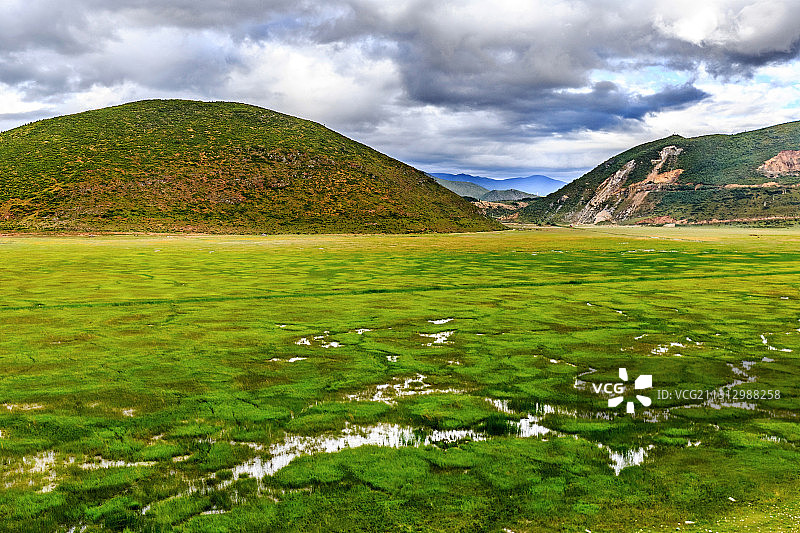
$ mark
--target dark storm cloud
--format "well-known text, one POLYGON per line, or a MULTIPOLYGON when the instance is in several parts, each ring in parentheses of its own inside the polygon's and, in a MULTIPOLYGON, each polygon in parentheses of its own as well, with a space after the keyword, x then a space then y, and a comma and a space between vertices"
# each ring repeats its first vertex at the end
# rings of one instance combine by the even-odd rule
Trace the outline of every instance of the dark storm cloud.
POLYGON ((689 84, 678 87, 669 86, 654 94, 644 96, 623 91, 611 82, 601 82, 594 85, 590 93, 548 92, 537 99, 528 102, 517 111, 517 116, 523 120, 527 117, 536 117, 535 121, 525 124, 528 130, 535 129, 544 132, 564 133, 580 128, 600 130, 623 126, 625 120, 640 120, 649 114, 669 109, 680 109, 711 96, 689 84))
MULTIPOLYGON (((0 82, 20 92, 28 101, 54 101, 93 87, 109 87, 126 83, 157 91, 189 91, 208 98, 225 98, 220 89, 234 73, 243 76, 260 66, 245 58, 247 46, 269 44, 353 48, 373 59, 390 60, 398 72, 402 94, 396 98, 400 106, 435 106, 449 111, 489 111, 505 118, 510 129, 539 134, 614 127, 641 120, 650 113, 683 108, 709 96, 691 84, 672 86, 673 81, 646 88, 622 88, 592 76, 598 71, 632 71, 649 66, 676 71, 689 80, 699 67, 721 77, 748 76, 758 66, 795 59, 800 48, 800 2, 731 0, 708 7, 718 24, 705 29, 703 17, 687 18, 687 2, 645 1, 499 2, 422 0, 387 2, 372 0, 241 0, 234 2, 214 0, 119 0, 29 1, 9 0, 0 6, 0 82)), ((392 121, 390 111, 374 120, 392 121)))
MULTIPOLYGON (((585 89, 591 86, 590 74, 593 69, 613 69, 621 59, 629 69, 656 65, 690 74, 702 65, 718 76, 749 76, 755 67, 796 58, 800 44, 800 27, 792 22, 800 19, 800 3, 785 2, 780 21, 767 25, 758 19, 755 28, 743 28, 756 2, 731 2, 730 8, 740 8, 739 15, 720 26, 721 35, 696 43, 670 33, 670 24, 652 14, 653 2, 625 3, 627 16, 620 15, 620 2, 571 2, 566 12, 557 10, 541 17, 546 23, 517 26, 513 20, 483 20, 459 30, 459 21, 447 20, 455 3, 416 1, 388 15, 374 2, 351 0, 339 17, 313 28, 313 37, 324 42, 358 42, 367 38, 394 44, 393 48, 385 48, 401 70, 406 93, 414 102, 456 109, 494 109, 507 113, 514 121, 536 124, 539 130, 563 131, 606 128, 628 120, 638 120, 652 112, 682 108, 710 96, 689 84, 676 88, 665 84, 656 95, 643 95, 603 89, 601 84, 581 93, 564 93, 573 89, 585 89), (738 38, 737 30, 747 35, 738 38)), ((531 4, 531 10, 548 6, 531 4)))
POLYGON ((769 64, 780 63, 790 61, 800 56, 800 37, 786 49, 751 52, 741 52, 733 50, 723 50, 717 55, 713 55, 707 58, 708 71, 717 76, 726 77, 741 75, 749 77, 755 68, 769 64))

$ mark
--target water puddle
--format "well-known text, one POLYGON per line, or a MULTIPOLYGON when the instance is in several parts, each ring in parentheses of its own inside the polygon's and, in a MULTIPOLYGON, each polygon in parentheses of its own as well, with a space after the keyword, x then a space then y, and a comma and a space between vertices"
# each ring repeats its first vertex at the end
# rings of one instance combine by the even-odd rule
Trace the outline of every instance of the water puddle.
POLYGON ((9 411, 24 411, 44 409, 41 404, 13 404, 5 403, 1 405, 9 411))
POLYGON ((587 382, 579 378, 596 372, 598 370, 590 367, 589 370, 579 373, 574 382, 573 388, 581 391, 586 390, 587 382))
POLYGON ((555 436, 561 436, 563 435, 539 424, 541 417, 530 415, 527 417, 522 419, 518 422, 512 422, 512 427, 516 426, 517 436, 524 438, 537 437, 543 436, 551 433, 555 436))
POLYGON ((734 375, 735 375, 742 379, 736 378, 729 383, 722 386, 725 389, 731 389, 736 386, 746 383, 752 383, 756 381, 756 377, 748 375, 750 370, 757 362, 755 361, 742 361, 742 368, 736 367, 731 363, 727 363, 734 375))
MULTIPOLYGON (((722 386, 717 397, 712 397, 697 406, 707 407, 718 410, 724 408, 737 408, 752 411, 758 409, 758 405, 750 402, 732 401, 726 401, 727 393, 723 391, 728 391, 739 385, 756 382, 757 377, 749 375, 749 371, 760 361, 741 361, 741 367, 736 366, 731 363, 727 363, 735 377, 731 382, 722 386)), ((698 407, 693 405, 683 407, 687 408, 698 407)))
MULTIPOLYGON (((612 420, 614 417, 613 413, 598 410, 584 411, 580 412, 576 409, 572 409, 561 406, 542 403, 536 403, 531 411, 527 412, 520 421, 509 421, 513 428, 515 425, 520 432, 532 432, 544 430, 542 434, 549 431, 554 431, 536 424, 541 421, 549 414, 592 420, 612 420)), ((516 415, 520 415, 521 413, 510 408, 509 404, 509 400, 502 400, 490 398, 484 400, 491 404, 499 411, 505 414, 516 415)), ((523 436, 534 436, 533 433, 523 436)))
MULTIPOLYGON (((650 353, 653 355, 662 355, 666 354, 673 348, 686 348, 686 345, 682 342, 670 342, 667 344, 660 344, 653 349, 650 353)), ((685 337, 688 342, 693 342, 697 347, 702 346, 702 343, 692 341, 689 337, 685 337)), ((681 357, 684 356, 680 353, 674 353, 673 356, 681 357)), ((637 341, 645 335, 638 337, 634 337, 637 341)))
MULTIPOLYGON (((348 395, 345 397, 351 401, 365 401, 382 402, 391 405, 395 404, 397 398, 417 395, 438 394, 461 394, 465 392, 464 390, 451 389, 439 389, 433 388, 431 384, 425 382, 426 376, 422 374, 418 374, 409 378, 394 378, 392 383, 381 384, 376 386, 374 390, 348 395)), ((386 356, 396 358, 392 362, 396 361, 397 356, 386 356)))
POLYGON ((82 470, 93 470, 113 468, 147 467, 154 466, 158 463, 155 461, 129 462, 120 460, 114 461, 105 459, 100 456, 96 456, 93 462, 86 462, 79 465, 82 470))
MULTIPOLYGON (((282 443, 272 445, 268 451, 268 456, 256 457, 237 466, 232 469, 234 480, 245 474, 260 480, 266 475, 272 475, 289 465, 293 459, 299 456, 320 453, 334 453, 347 449, 370 445, 397 448, 409 446, 439 446, 466 440, 471 441, 482 441, 492 438, 484 432, 470 429, 442 430, 423 430, 397 424, 380 423, 372 426, 347 425, 340 434, 311 437, 295 435, 287 436, 282 443)), ((509 420, 509 434, 521 438, 541 437, 546 435, 561 437, 566 436, 538 423, 548 414, 564 413, 575 414, 575 412, 556 406, 545 404, 536 404, 533 412, 518 420, 509 420)), ((425 376, 420 374, 393 386, 383 385, 379 392, 389 388, 400 391, 409 390, 413 383, 429 387, 424 381, 425 376)), ((515 414, 509 407, 508 400, 484 398, 499 411, 508 414, 515 414)), ((626 465, 635 464, 635 458, 619 457, 617 463, 626 465)), ((434 391, 430 387, 421 391, 434 391)))
POLYGON ((371 426, 347 426, 340 435, 315 437, 295 436, 287 437, 282 443, 271 446, 269 450, 270 458, 257 457, 233 468, 233 478, 238 479, 243 473, 260 480, 264 475, 272 475, 288 465, 293 459, 301 455, 310 455, 320 453, 334 453, 344 450, 368 445, 395 448, 414 446, 436 445, 461 441, 466 439, 476 441, 486 440, 486 435, 472 430, 439 430, 423 433, 410 427, 393 424, 384 423, 371 426))
POLYGON ((453 318, 444 318, 442 319, 428 320, 428 322, 437 325, 445 324, 455 319, 453 318))
POLYGON ((483 399, 491 404, 499 411, 506 414, 515 414, 509 407, 509 400, 504 400, 489 398, 488 397, 483 399))
MULTIPOLYGON (((489 438, 486 434, 472 430, 439 430, 424 432, 396 424, 384 423, 366 427, 347 426, 340 435, 315 437, 293 436, 287 437, 282 443, 271 446, 269 450, 269 457, 256 457, 233 468, 233 481, 245 474, 259 480, 268 475, 273 475, 290 464, 297 456, 321 453, 335 453, 340 451, 369 445, 396 448, 412 446, 442 445, 466 440, 475 441, 482 441, 489 438)), ((641 464, 647 455, 645 448, 623 452, 614 452, 604 444, 597 444, 600 448, 608 450, 611 466, 617 476, 626 467, 641 464)), ((531 415, 516 422, 512 422, 515 430, 511 433, 523 438, 539 437, 550 434, 557 436, 564 436, 537 423, 539 417, 531 415)), ((646 450, 653 449, 651 444, 646 450)))
POLYGON ((769 342, 766 336, 766 334, 761 334, 760 337, 763 345, 765 345, 768 350, 773 351, 778 351, 786 353, 791 353, 792 351, 791 349, 785 348, 777 348, 769 344, 769 342))
POLYGON ((703 405, 708 407, 714 409, 718 410, 724 408, 737 408, 752 411, 756 410, 758 408, 757 404, 744 402, 735 402, 719 401, 707 400, 703 405))
POLYGON ((645 448, 641 448, 629 450, 622 452, 615 452, 607 446, 602 444, 597 444, 599 448, 604 449, 608 452, 612 468, 617 476, 618 476, 623 469, 631 466, 641 465, 647 456, 647 452, 655 447, 650 445, 645 448))
MULTIPOLYGON (((315 343, 319 345, 324 348, 337 348, 342 345, 337 341, 332 341, 327 340, 330 334, 330 331, 324 331, 322 335, 318 335, 314 336, 310 339, 307 337, 303 337, 296 341, 295 340, 295 344, 298 345, 310 346, 315 343)), ((356 330, 361 332, 366 331, 371 331, 369 330, 356 330)))
POLYGON ((44 473, 48 472, 55 467, 55 451, 46 451, 48 452, 43 452, 31 458, 27 457, 22 457, 23 466, 23 470, 29 473, 44 473))
MULTIPOLYGON (((144 462, 138 462, 114 461, 105 459, 100 456, 95 456, 92 461, 86 461, 78 464, 75 456, 68 456, 58 460, 55 451, 50 450, 31 456, 23 456, 19 468, 4 472, 3 477, 7 479, 17 477, 42 476, 39 482, 45 482, 39 492, 46 493, 53 491, 57 486, 56 481, 61 470, 74 466, 84 470, 96 470, 112 468, 120 468, 150 466, 154 466, 158 463, 154 461, 144 462)), ((5 481, 6 488, 13 486, 14 481, 5 481)), ((29 479, 28 484, 33 485, 34 481, 29 479)))
POLYGON ((430 334, 426 334, 420 333, 419 336, 423 337, 433 338, 433 341, 425 344, 425 346, 432 346, 435 344, 449 344, 448 338, 456 332, 454 331, 446 331, 430 334))
POLYGON ((724 408, 736 408, 753 411, 758 409, 758 405, 750 402, 732 401, 727 401, 725 398, 729 397, 727 392, 735 387, 743 384, 756 382, 757 377, 749 375, 749 371, 759 362, 765 361, 742 361, 740 367, 731 363, 727 363, 735 377, 731 382, 725 384, 713 395, 700 404, 685 405, 676 408, 681 409, 704 407, 718 410, 724 408))
POLYGON ((550 358, 552 359, 549 359, 549 362, 553 364, 564 364, 572 367, 576 367, 578 366, 574 364, 560 360, 554 359, 550 358))

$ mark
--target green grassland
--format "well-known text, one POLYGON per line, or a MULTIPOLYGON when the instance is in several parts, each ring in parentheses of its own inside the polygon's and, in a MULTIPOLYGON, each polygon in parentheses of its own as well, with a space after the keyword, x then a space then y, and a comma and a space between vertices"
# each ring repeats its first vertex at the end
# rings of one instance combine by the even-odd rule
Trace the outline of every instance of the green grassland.
POLYGON ((4 531, 305 531, 673 531, 797 531, 800 506, 796 489, 800 480, 800 384, 800 233, 797 229, 707 228, 593 228, 422 235, 379 235, 0 237, 0 464, 0 528, 4 531), (607 407, 605 397, 576 386, 576 379, 598 384, 617 380, 619 366, 631 375, 652 374, 654 389, 712 390, 741 381, 731 391, 780 390, 780 398, 742 401, 749 405, 711 406, 696 400, 659 400, 632 415, 607 407), (300 455, 282 468, 263 469, 286 444, 395 431, 403 438, 300 455), (641 457, 616 473, 611 455, 639 451, 641 457), (524 433, 525 419, 550 430, 524 433))

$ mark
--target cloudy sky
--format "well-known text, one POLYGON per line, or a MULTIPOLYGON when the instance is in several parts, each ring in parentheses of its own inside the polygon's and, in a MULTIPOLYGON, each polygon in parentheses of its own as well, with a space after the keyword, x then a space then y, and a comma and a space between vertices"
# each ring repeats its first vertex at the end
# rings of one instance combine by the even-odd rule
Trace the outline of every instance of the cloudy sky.
POLYGON ((732 133, 800 119, 800 3, 796 0, 491 0, 41 0, 1 0, 0 5, 0 131, 47 117, 152 97, 242 101, 311 119, 425 170, 506 177, 541 173, 564 179, 575 177, 612 155, 635 144, 672 134, 732 133))

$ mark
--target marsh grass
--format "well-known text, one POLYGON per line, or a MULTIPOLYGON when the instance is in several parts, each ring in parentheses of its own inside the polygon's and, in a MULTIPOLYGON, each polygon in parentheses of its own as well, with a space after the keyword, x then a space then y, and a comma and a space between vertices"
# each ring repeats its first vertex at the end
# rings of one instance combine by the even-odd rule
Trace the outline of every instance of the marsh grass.
POLYGON ((86 525, 88 530, 181 531, 441 531, 554 530, 631 531, 675 527, 686 520, 724 530, 726 516, 765 521, 765 508, 780 518, 763 523, 791 525, 792 502, 783 512, 773 496, 798 482, 796 411, 798 404, 800 232, 783 229, 664 229, 620 228, 418 236, 151 237, 0 237, 0 276, 4 287, 0 311, 0 458, 5 489, 0 494, 0 522, 5 531, 54 530, 86 525), (780 389, 781 399, 758 401, 756 410, 702 406, 699 401, 654 401, 655 422, 607 409, 606 398, 573 387, 579 373, 587 384, 615 381, 622 365, 634 376, 650 373, 656 389, 718 389, 737 378, 730 367, 755 360, 748 373, 757 379, 734 389, 780 389), (288 436, 337 436, 343 429, 386 423, 420 431, 469 430, 486 438, 392 448, 369 446, 299 457, 267 478, 231 475, 238 465, 262 456, 288 436), (647 448, 645 462, 614 473, 608 453, 647 448), (512 429, 529 414, 554 433, 520 439, 512 429), (441 344, 419 335, 453 331, 441 344), (108 468, 84 469, 82 464, 118 461, 108 468), (387 393, 385 401, 370 401, 379 389, 387 393), (485 398, 507 402, 501 411, 485 398), (442 325, 428 321, 453 317, 442 325))

